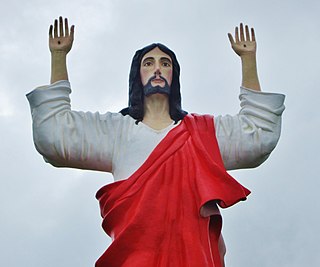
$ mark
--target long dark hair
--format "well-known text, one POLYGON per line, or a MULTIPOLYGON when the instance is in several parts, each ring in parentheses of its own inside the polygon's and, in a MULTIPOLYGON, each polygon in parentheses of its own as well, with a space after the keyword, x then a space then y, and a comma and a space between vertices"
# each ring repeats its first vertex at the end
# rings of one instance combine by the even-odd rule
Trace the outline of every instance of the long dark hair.
POLYGON ((170 118, 176 122, 183 119, 187 115, 186 111, 182 110, 181 105, 180 83, 179 79, 180 75, 180 67, 176 57, 173 51, 172 51, 164 45, 159 43, 154 43, 136 51, 132 61, 129 77, 129 106, 121 110, 120 113, 123 115, 129 115, 138 121, 136 122, 142 121, 144 114, 144 98, 143 87, 140 76, 140 67, 141 61, 144 55, 150 51, 157 47, 163 52, 170 56, 172 60, 173 64, 173 76, 169 98, 170 118))

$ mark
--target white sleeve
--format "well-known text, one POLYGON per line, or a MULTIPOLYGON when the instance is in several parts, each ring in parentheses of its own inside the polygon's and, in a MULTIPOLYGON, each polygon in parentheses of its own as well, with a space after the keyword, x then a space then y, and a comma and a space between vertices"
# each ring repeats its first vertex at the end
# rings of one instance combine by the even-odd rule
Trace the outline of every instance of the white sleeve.
POLYGON ((57 167, 69 167, 105 171, 112 172, 112 158, 113 154, 114 138, 116 134, 118 122, 120 114, 109 112, 105 114, 71 111, 69 94, 71 93, 70 85, 68 81, 59 81, 54 84, 37 88, 28 94, 27 97, 30 105, 33 123, 33 137, 36 148, 39 153, 43 155, 45 161, 57 167))
POLYGON ((219 116, 214 119, 217 139, 224 164, 227 170, 246 168, 252 168, 258 166, 266 160, 276 145, 279 139, 281 130, 281 115, 285 108, 284 103, 285 96, 280 94, 261 92, 256 91, 241 87, 241 92, 239 97, 241 109, 238 115, 232 116, 228 115, 224 116, 219 116))

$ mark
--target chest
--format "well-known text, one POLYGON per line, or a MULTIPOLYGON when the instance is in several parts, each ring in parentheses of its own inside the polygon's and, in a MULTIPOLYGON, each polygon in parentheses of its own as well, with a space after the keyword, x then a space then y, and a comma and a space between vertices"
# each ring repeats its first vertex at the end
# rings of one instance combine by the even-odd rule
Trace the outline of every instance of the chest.
POLYGON ((177 126, 172 124, 166 128, 161 130, 155 130, 146 125, 142 123, 137 124, 139 125, 134 124, 119 130, 115 143, 112 163, 113 169, 113 173, 115 181, 125 179, 138 169, 148 157, 154 149, 168 133, 172 129, 177 126))

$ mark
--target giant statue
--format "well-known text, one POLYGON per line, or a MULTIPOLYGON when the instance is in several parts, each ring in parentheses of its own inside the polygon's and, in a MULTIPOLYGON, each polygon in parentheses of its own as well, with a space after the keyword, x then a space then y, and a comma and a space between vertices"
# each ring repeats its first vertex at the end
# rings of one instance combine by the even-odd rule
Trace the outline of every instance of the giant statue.
MULTIPOLYGON (((186 112, 181 106, 180 67, 175 53, 163 44, 155 43, 138 50, 133 57, 129 77, 129 104, 119 112, 96 113, 71 110, 70 99, 71 87, 68 78, 66 59, 74 40, 74 26, 69 27, 68 20, 60 17, 49 28, 49 46, 51 53, 51 83, 37 88, 27 95, 31 109, 33 124, 33 136, 36 149, 43 156, 45 161, 56 167, 67 167, 111 172, 115 181, 101 188, 96 195, 100 205, 103 220, 102 227, 113 241, 96 263, 97 267, 223 267, 226 249, 221 232, 222 220, 220 209, 229 207, 247 198, 250 191, 235 180, 227 171, 237 169, 257 167, 267 159, 280 138, 281 116, 284 109, 284 94, 261 92, 257 71, 256 56, 256 42, 254 29, 242 24, 235 28, 235 34, 228 34, 232 49, 240 57, 242 66, 242 83, 240 89, 240 112, 235 115, 201 115, 186 112)), ((212 92, 219 93, 217 88, 212 84, 212 92)))

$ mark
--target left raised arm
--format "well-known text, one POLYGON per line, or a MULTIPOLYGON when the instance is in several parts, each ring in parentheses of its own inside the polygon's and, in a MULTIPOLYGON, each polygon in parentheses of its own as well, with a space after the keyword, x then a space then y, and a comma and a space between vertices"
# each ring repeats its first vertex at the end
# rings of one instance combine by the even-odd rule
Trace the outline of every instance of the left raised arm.
POLYGON ((285 108, 284 104, 285 96, 282 94, 262 92, 241 88, 241 92, 239 97, 241 102, 241 108, 239 114, 232 116, 228 115, 215 117, 214 121, 215 125, 216 135, 224 164, 227 170, 257 167, 265 161, 276 146, 280 136, 281 130, 281 116, 285 108))
POLYGON ((244 28, 242 22, 240 25, 240 34, 238 26, 235 29, 235 40, 230 32, 228 35, 232 48, 236 54, 240 56, 242 64, 242 86, 251 89, 258 91, 261 91, 257 70, 256 53, 257 47, 255 37, 255 33, 253 28, 251 28, 251 35, 250 33, 248 25, 245 25, 245 30, 244 28))

